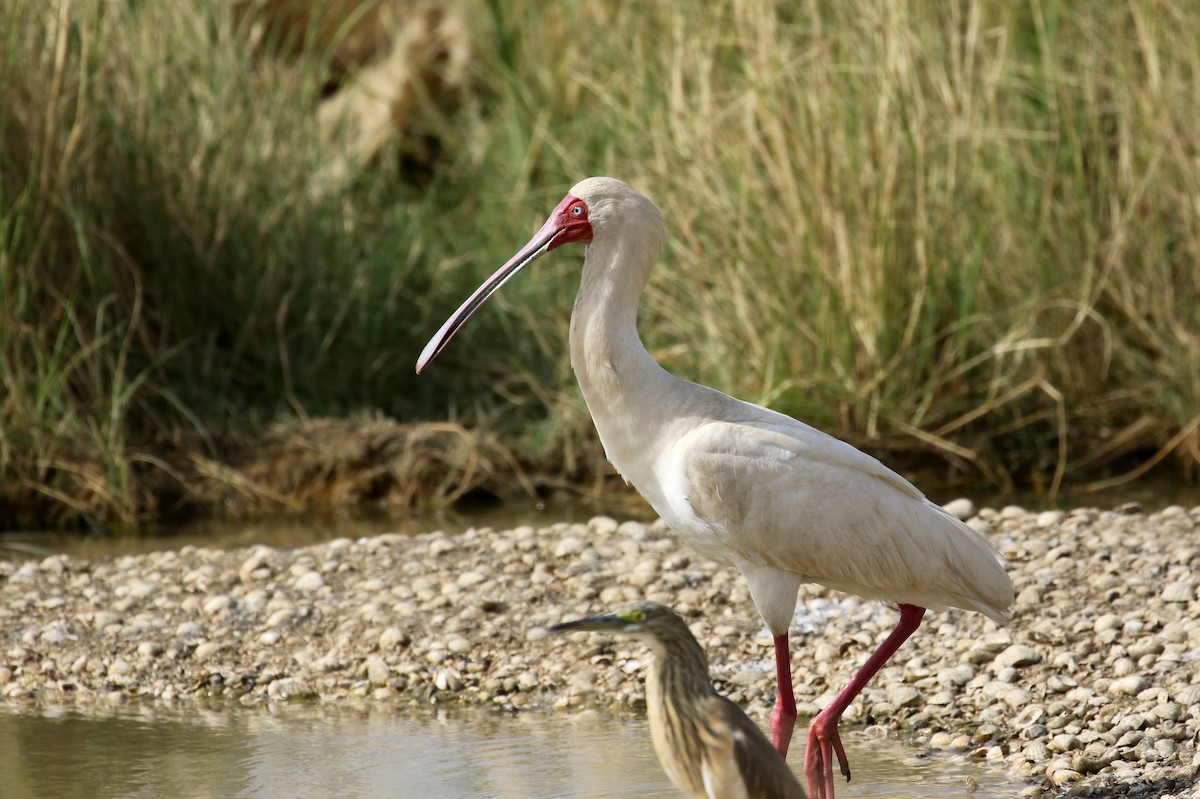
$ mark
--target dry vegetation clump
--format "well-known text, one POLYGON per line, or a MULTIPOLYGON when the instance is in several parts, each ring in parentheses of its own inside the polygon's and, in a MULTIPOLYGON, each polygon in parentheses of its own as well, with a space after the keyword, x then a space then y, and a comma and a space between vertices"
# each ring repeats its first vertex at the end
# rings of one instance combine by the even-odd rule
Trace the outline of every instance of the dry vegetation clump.
POLYGON ((46 462, 44 471, 16 485, 7 485, 0 506, 0 517, 13 526, 77 526, 99 518, 114 518, 129 526, 160 519, 178 519, 219 510, 223 516, 249 516, 257 513, 335 507, 365 502, 400 507, 451 504, 466 496, 508 497, 515 478, 529 495, 535 492, 514 457, 491 435, 448 422, 405 425, 375 414, 342 419, 315 419, 275 424, 256 437, 229 436, 221 441, 219 456, 208 456, 201 441, 159 442, 155 448, 127 452, 130 491, 115 496, 103 464, 83 455, 46 462))
POLYGON ((427 503, 446 505, 470 493, 481 491, 503 496, 514 472, 521 472, 510 454, 500 446, 494 435, 473 431, 454 423, 404 425, 385 417, 310 420, 297 424, 275 425, 249 452, 250 460, 239 472, 252 488, 249 496, 270 495, 300 506, 380 502, 404 507, 427 503))

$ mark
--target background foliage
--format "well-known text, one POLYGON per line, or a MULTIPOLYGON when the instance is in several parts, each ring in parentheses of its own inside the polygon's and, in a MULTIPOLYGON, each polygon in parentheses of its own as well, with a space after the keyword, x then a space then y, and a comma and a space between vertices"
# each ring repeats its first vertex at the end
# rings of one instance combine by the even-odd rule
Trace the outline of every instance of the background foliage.
POLYGON ((436 120, 441 156, 429 170, 408 170, 399 148, 328 184, 329 152, 313 113, 328 82, 328 57, 315 45, 289 61, 254 55, 221 3, 50 3, 17 0, 0 9, 0 516, 134 522, 160 511, 162 486, 188 483, 185 452, 233 465, 271 424, 375 411, 404 422, 451 419, 491 434, 539 482, 585 484, 606 470, 568 364, 565 338, 580 256, 557 253, 503 291, 422 378, 412 374, 416 355, 446 314, 530 234, 571 184, 589 174, 619 175, 657 200, 669 221, 671 245, 644 298, 641 329, 652 353, 674 372, 800 417, 904 465, 929 455, 967 479, 1001 487, 1102 481, 1159 465, 1194 475, 1200 450, 1200 6, 1157 0, 1065 5, 1052 0, 650 3, 463 2, 459 7, 474 43, 473 88, 451 118, 436 120))

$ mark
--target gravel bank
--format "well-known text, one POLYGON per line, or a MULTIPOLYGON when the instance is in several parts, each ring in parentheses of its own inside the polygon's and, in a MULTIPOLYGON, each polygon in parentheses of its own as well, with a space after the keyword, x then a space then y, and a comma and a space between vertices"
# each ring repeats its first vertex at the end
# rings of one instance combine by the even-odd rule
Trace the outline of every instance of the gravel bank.
MULTIPOLYGON (((93 563, 61 556, 23 563, 0 562, 0 701, 11 708, 141 702, 342 700, 358 696, 381 702, 460 701, 531 710, 601 704, 640 706, 643 651, 635 645, 580 634, 571 639, 547 636, 544 626, 644 598, 665 602, 693 621, 719 687, 764 722, 774 699, 771 648, 740 575, 690 552, 664 527, 598 517, 585 524, 417 536, 388 535, 290 550, 261 547, 224 551, 196 547, 93 563)), ((977 614, 954 611, 932 615, 846 714, 845 725, 882 725, 930 748, 966 752, 1027 783, 1026 795, 1200 797, 1200 508, 1171 507, 1153 514, 1078 509, 1067 513, 982 509, 969 520, 1005 554, 1017 591, 1014 620, 1004 628, 977 614)), ((805 586, 793 628, 796 692, 802 715, 816 713, 896 622, 894 610, 805 586)), ((960 502, 954 510, 967 517, 975 511, 960 502)))

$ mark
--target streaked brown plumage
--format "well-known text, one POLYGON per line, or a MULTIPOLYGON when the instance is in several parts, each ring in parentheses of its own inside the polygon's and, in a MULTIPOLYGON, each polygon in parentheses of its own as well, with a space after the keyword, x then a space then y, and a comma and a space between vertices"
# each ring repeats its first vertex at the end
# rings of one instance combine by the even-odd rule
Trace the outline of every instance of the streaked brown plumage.
POLYGON ((597 631, 636 638, 647 644, 656 658, 646 677, 647 708, 654 748, 668 777, 686 796, 701 799, 804 799, 804 790, 783 759, 761 731, 736 704, 716 692, 711 683, 705 653, 681 618, 665 605, 646 601, 609 614, 557 625, 551 629, 559 632, 597 631))

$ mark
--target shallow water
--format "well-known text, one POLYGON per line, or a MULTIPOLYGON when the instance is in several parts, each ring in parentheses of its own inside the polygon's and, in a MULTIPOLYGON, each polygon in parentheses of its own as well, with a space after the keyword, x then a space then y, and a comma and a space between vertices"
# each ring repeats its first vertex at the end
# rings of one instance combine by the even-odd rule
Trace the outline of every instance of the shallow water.
MULTIPOLYGON (((463 797, 529 799, 536 797, 641 799, 679 797, 655 760, 645 719, 592 712, 572 714, 531 712, 509 717, 481 709, 405 710, 359 710, 288 706, 271 710, 260 708, 121 711, 99 716, 62 711, 35 715, 0 713, 0 793, 7 799, 185 797, 339 798, 458 799, 463 797)), ((951 755, 918 759, 915 749, 895 740, 869 738, 850 729, 843 733, 855 780, 838 788, 839 799, 860 797, 1012 799, 1023 786, 1005 782, 999 772, 951 755), (974 793, 968 793, 968 777, 979 784, 974 793)), ((802 732, 788 760, 794 771, 802 769, 802 732)))
MULTIPOLYGON (((448 511, 419 514, 382 509, 354 508, 330 512, 314 512, 268 515, 252 520, 206 519, 142 533, 114 534, 73 531, 17 531, 0 533, 0 557, 40 559, 58 553, 91 560, 142 554, 191 546, 227 549, 263 545, 279 548, 293 548, 325 543, 337 538, 355 539, 394 533, 409 535, 440 531, 452 534, 462 532, 472 527, 506 529, 521 525, 543 527, 559 522, 584 521, 604 511, 591 504, 550 505, 527 503, 515 503, 501 506, 489 506, 460 512, 448 511)), ((623 512, 621 518, 630 518, 629 513, 623 512)))
MULTIPOLYGON (((473 528, 509 529, 521 525, 543 527, 560 522, 582 522, 602 513, 621 519, 654 520, 653 511, 633 493, 611 497, 608 506, 593 501, 523 502, 421 513, 367 506, 328 511, 267 515, 253 520, 212 518, 138 533, 115 534, 78 531, 0 531, 0 558, 39 559, 58 553, 93 560, 194 546, 221 548, 237 548, 261 544, 282 549, 325 543, 336 538, 359 538, 391 533, 411 535, 436 531, 454 534, 473 528)), ((1166 479, 1136 481, 1102 493, 1060 496, 1057 501, 1029 492, 1018 494, 982 494, 972 497, 979 507, 998 508, 1015 503, 1031 511, 1085 506, 1109 509, 1135 501, 1149 513, 1175 503, 1187 507, 1200 506, 1200 486, 1166 479)), ((962 494, 953 491, 944 497, 931 492, 930 497, 943 504, 962 494)))

